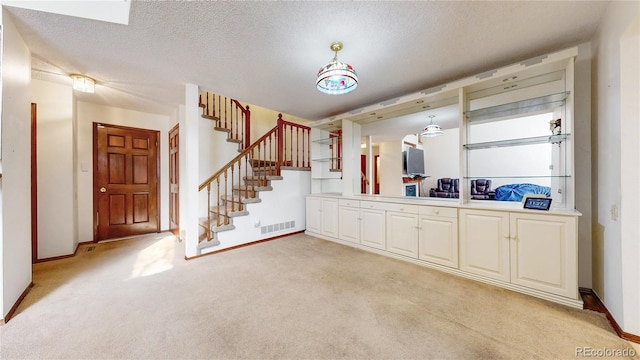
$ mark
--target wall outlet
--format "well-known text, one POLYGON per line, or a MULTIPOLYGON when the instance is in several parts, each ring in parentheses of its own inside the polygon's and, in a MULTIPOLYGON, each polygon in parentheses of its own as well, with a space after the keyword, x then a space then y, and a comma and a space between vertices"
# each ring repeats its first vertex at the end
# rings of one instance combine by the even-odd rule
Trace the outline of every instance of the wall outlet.
POLYGON ((611 216, 611 220, 613 221, 617 221, 618 217, 618 209, 616 204, 612 205, 610 210, 611 216))

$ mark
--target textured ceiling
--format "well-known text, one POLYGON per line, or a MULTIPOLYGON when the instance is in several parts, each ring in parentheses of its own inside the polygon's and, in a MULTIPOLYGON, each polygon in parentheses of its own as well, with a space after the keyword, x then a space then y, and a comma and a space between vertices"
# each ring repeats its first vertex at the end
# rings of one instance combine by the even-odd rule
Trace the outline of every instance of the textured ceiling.
POLYGON ((97 79, 96 94, 79 94, 79 100, 150 112, 171 113, 184 101, 184 83, 195 83, 207 90, 253 104, 312 120, 317 120, 408 93, 417 91, 590 40, 608 3, 593 1, 424 2, 420 1, 400 2, 290 2, 146 2, 132 1, 128 26, 124 25, 10 7, 6 7, 33 54, 33 77, 45 80, 67 82, 69 73, 82 73, 97 79), (361 80, 355 92, 340 96, 325 95, 315 90, 315 73, 334 56, 328 45, 337 39, 345 44, 338 59, 353 64, 361 80))

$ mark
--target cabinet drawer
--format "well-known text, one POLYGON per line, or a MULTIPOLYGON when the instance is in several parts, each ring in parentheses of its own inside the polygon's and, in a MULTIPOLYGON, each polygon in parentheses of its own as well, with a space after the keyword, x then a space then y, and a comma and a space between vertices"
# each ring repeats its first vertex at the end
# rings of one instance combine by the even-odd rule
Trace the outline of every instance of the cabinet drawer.
POLYGON ((385 206, 384 208, 385 203, 376 202, 372 201, 361 201, 360 204, 360 208, 369 209, 381 210, 385 210, 385 206))
POLYGON ((360 201, 356 200, 344 199, 340 199, 339 202, 339 206, 356 207, 360 207, 360 201))
POLYGON ((420 206, 419 211, 419 215, 424 215, 442 217, 457 218, 457 209, 455 208, 440 207, 428 206, 420 206))
POLYGON ((407 213, 418 214, 419 205, 413 205, 398 203, 385 203, 385 210, 390 211, 407 213))

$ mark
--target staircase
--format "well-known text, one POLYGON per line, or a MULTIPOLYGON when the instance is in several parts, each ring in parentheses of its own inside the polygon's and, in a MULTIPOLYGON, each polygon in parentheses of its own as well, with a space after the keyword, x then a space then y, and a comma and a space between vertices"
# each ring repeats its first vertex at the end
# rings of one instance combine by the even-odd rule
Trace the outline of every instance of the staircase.
POLYGON ((199 238, 198 250, 221 245, 217 234, 226 231, 231 231, 235 229, 233 218, 249 215, 248 204, 261 203, 260 192, 273 190, 272 181, 282 180, 281 168, 310 170, 310 128, 283 120, 281 113, 278 117, 277 125, 253 143, 249 145, 250 119, 249 107, 243 108, 238 101, 232 99, 216 102, 217 95, 210 101, 210 95, 206 92, 204 103, 201 96, 202 117, 215 121, 215 130, 229 133, 226 141, 238 143, 239 154, 200 185, 198 191, 206 191, 207 215, 199 220, 201 231, 199 238), (227 114, 232 114, 228 120, 227 114))

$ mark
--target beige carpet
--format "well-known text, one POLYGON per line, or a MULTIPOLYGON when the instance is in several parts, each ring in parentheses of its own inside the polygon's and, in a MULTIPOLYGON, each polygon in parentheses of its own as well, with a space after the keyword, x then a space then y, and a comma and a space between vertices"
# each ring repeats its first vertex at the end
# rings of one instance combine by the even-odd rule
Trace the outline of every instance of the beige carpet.
POLYGON ((300 234, 189 261, 183 259, 182 246, 169 234, 156 234, 136 239, 82 246, 76 257, 34 265, 34 287, 11 320, 0 328, 0 352, 3 359, 37 358, 76 359, 214 359, 219 358, 286 359, 576 359, 576 347, 596 349, 632 349, 629 343, 618 338, 603 315, 594 312, 570 308, 300 234))

